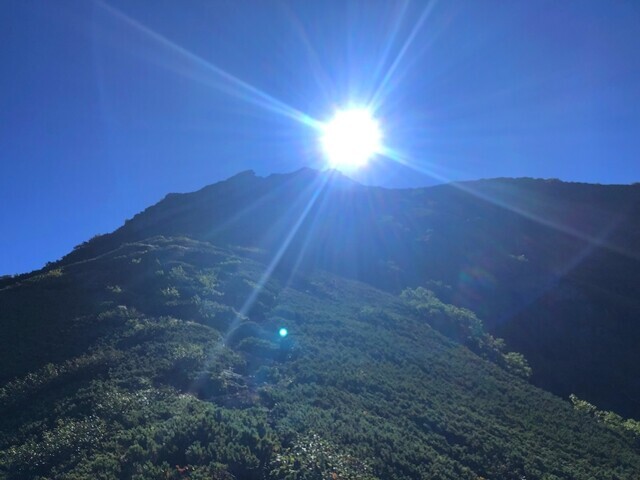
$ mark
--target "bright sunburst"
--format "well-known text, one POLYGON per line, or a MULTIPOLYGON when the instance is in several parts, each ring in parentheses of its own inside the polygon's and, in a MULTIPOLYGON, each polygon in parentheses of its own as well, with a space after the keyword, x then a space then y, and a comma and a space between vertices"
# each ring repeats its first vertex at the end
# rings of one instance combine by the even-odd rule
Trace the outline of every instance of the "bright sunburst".
POLYGON ((323 126, 322 131, 321 143, 329 164, 333 168, 347 170, 354 169, 364 166, 369 160, 373 156, 381 150, 382 134, 378 123, 369 110, 362 108, 338 111, 333 118, 323 126))

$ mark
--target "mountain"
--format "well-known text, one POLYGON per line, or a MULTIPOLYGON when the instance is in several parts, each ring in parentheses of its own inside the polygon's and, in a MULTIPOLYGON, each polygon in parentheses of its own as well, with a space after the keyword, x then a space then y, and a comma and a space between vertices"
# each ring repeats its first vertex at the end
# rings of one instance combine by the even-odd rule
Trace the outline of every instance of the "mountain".
POLYGON ((417 478, 484 479, 633 479, 640 470, 638 426, 593 410, 587 402, 567 400, 568 393, 629 416, 635 414, 634 316, 638 311, 634 282, 637 276, 639 187, 568 184, 556 181, 499 179, 411 190, 392 190, 362 186, 337 173, 307 170, 262 178, 246 172, 193 193, 168 196, 112 233, 96 237, 40 271, 0 280, 0 326, 4 335, 0 356, 0 478, 413 479, 417 478))
POLYGON ((571 392, 606 409, 640 419, 640 362, 636 361, 635 349, 640 342, 640 294, 640 185, 610 186, 567 183, 554 180, 496 179, 409 190, 394 190, 361 186, 341 175, 304 169, 292 174, 259 178, 249 171, 191 194, 171 195, 131 220, 113 234, 102 236, 70 254, 60 265, 102 254, 125 242, 136 241, 156 235, 184 235, 221 246, 236 245, 262 252, 262 261, 269 262, 287 244, 277 266, 282 270, 312 271, 319 269, 362 281, 396 295, 406 287, 427 286, 447 302, 475 311, 491 332, 525 355, 534 369, 533 383, 566 398, 571 392))

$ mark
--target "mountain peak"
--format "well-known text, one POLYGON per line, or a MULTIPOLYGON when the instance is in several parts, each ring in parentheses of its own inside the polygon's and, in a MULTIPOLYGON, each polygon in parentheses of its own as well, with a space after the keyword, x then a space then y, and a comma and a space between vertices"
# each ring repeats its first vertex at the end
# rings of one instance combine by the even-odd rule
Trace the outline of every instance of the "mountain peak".
POLYGON ((309 167, 304 167, 289 173, 270 174, 266 179, 283 180, 289 180, 294 179, 298 181, 309 182, 319 181, 328 183, 333 187, 351 187, 362 186, 362 185, 338 170, 334 169, 330 169, 320 170, 309 167))
POLYGON ((240 172, 228 178, 226 181, 231 181, 244 179, 249 178, 254 178, 257 176, 254 170, 250 169, 248 169, 240 172))

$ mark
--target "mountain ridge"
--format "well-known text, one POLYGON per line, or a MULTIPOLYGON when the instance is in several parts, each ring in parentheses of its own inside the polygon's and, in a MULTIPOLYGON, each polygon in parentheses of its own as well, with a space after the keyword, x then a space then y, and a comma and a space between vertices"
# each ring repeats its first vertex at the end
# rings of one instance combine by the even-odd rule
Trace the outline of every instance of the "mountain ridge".
POLYGON ((475 311, 493 333, 506 339, 533 362, 535 383, 565 397, 572 393, 629 416, 640 416, 640 384, 625 379, 629 371, 637 371, 625 352, 640 335, 632 320, 640 313, 640 305, 635 298, 635 285, 640 284, 640 229, 633 219, 640 218, 640 185, 606 186, 541 179, 496 179, 434 186, 421 189, 383 189, 356 184, 339 173, 302 169, 293 173, 259 177, 249 170, 195 192, 170 196, 132 218, 111 234, 92 239, 50 267, 54 268, 103 253, 123 242, 156 235, 185 235, 219 244, 241 245, 274 258, 292 230, 296 230, 286 247, 286 254, 276 262, 281 269, 326 269, 392 292, 428 284, 449 302, 475 311), (569 366, 559 375, 549 358, 569 366), (621 343, 627 346, 612 355, 606 346, 621 343), (606 344, 595 348, 600 340, 594 332, 604 329, 606 344), (582 346, 575 353, 570 350, 576 342, 582 346), (332 188, 335 178, 340 188, 332 188), (619 378, 611 384, 612 374, 619 378))
POLYGON ((109 234, 93 238, 42 270, 0 280, 0 324, 8 341, 0 357, 0 478, 83 478, 101 475, 111 478, 180 478, 188 468, 196 478, 314 479, 337 478, 503 478, 507 479, 632 478, 640 468, 634 424, 589 405, 636 418, 640 374, 634 353, 640 334, 635 322, 640 306, 635 294, 640 277, 638 265, 640 188, 558 183, 554 180, 503 179, 402 190, 367 187, 335 174, 304 169, 290 174, 259 177, 250 170, 192 193, 168 195, 109 234), (214 432, 231 446, 222 448, 206 431, 214 432), (290 334, 282 339, 276 332, 284 326, 290 334), (532 386, 524 381, 532 365, 532 386))
POLYGON ((291 278, 276 272, 264 283, 260 279, 266 266, 244 255, 185 237, 157 237, 122 245, 100 257, 66 265, 0 290, 1 324, 14 340, 1 354, 3 372, 20 367, 23 373, 0 387, 0 474, 9 478, 181 478, 187 470, 194 478, 299 479, 349 478, 354 479, 477 478, 532 479, 633 478, 640 465, 634 436, 613 430, 570 407, 569 403, 534 387, 429 326, 439 314, 453 323, 463 313, 427 299, 422 314, 397 296, 360 282, 318 271, 291 278), (275 332, 286 325, 290 335, 282 340, 275 332))

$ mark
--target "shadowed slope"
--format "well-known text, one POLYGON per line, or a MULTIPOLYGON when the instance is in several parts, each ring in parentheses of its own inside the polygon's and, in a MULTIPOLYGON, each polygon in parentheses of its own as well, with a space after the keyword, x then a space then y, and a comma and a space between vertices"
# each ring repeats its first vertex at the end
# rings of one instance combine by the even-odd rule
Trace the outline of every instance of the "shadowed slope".
POLYGON ((281 272, 324 270, 363 281, 393 293, 409 286, 427 286, 449 302, 474 310, 492 331, 526 355, 533 367, 535 383, 564 396, 573 392, 604 408, 640 417, 640 367, 633 354, 640 340, 638 286, 640 282, 640 186, 609 186, 565 183, 553 180, 497 179, 411 190, 394 190, 362 186, 336 173, 322 173, 305 168, 292 174, 258 177, 250 171, 190 194, 171 195, 133 218, 112 234, 98 237, 70 254, 60 264, 94 257, 123 243, 155 235, 184 235, 222 245, 239 245, 252 249, 260 260, 272 259, 304 212, 305 216, 277 265, 281 272))
POLYGON ((94 259, 66 264, 62 268, 13 280, 0 291, 3 330, 20 345, 0 352, 3 375, 15 378, 0 389, 0 473, 9 478, 182 478, 186 473, 197 478, 298 479, 344 478, 359 479, 407 479, 425 478, 470 479, 634 478, 640 464, 632 436, 610 431, 589 417, 573 410, 569 403, 532 386, 430 328, 430 315, 418 314, 402 298, 322 271, 290 277, 277 272, 265 283, 251 309, 238 319, 238 313, 267 266, 247 257, 246 248, 230 250, 182 237, 154 237, 123 245, 94 259), (276 334, 283 325, 290 331, 284 340, 276 334), (37 297, 40 311, 30 310, 37 297))

